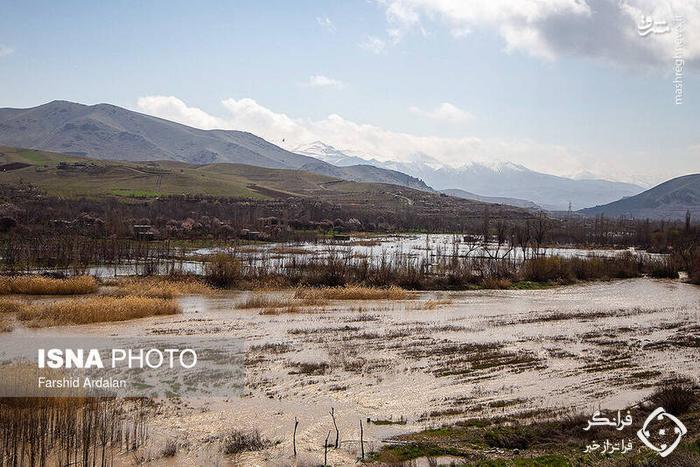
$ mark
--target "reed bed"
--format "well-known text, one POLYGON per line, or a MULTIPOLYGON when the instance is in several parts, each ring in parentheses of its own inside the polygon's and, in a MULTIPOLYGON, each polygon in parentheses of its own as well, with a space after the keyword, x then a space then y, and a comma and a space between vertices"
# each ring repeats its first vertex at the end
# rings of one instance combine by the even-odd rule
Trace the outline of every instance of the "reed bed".
POLYGON ((18 314, 18 319, 33 327, 40 327, 122 321, 154 316, 179 314, 181 310, 177 302, 169 299, 154 298, 134 296, 121 297, 100 296, 81 299, 69 299, 26 309, 18 314))
POLYGON ((345 287, 315 288, 300 288, 295 293, 294 298, 298 299, 325 300, 406 300, 412 297, 409 291, 393 286, 388 288, 379 288, 359 286, 354 285, 345 287))
POLYGON ((148 439, 148 419, 149 407, 147 401, 141 399, 128 401, 106 398, 53 397, 49 398, 0 398, 0 465, 15 466, 23 465, 34 466, 57 465, 106 466, 115 465, 115 457, 121 453, 132 453, 142 447, 148 439))
POLYGON ((22 276, 4 276, 0 277, 0 294, 51 295, 69 295, 88 294, 96 292, 98 288, 98 284, 95 278, 91 276, 77 276, 60 279, 34 275, 24 275, 22 276))

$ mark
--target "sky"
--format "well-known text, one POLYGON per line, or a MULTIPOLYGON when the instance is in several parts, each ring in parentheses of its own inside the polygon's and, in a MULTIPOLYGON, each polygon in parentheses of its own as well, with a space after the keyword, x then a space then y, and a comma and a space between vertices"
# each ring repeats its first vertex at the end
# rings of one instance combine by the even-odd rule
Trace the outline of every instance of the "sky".
POLYGON ((382 160, 423 161, 452 165, 508 161, 543 172, 567 176, 591 176, 650 185, 686 173, 700 172, 700 0, 422 0, 114 1, 0 1, 0 107, 31 107, 58 99, 90 104, 106 102, 201 128, 220 128, 250 131, 288 149, 319 140, 345 151, 382 160), (679 80, 682 91, 681 103, 675 102, 679 80))

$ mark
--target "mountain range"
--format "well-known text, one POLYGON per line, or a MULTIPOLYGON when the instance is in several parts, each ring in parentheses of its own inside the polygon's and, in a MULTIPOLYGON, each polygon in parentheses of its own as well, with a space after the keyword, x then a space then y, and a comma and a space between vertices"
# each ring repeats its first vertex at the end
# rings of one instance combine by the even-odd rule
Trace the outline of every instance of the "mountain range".
POLYGON ((592 179, 574 179, 540 173, 510 162, 470 163, 457 167, 447 166, 424 154, 414 157, 414 162, 381 161, 376 157, 351 151, 339 150, 322 142, 316 142, 288 151, 248 132, 229 130, 203 130, 107 104, 86 105, 64 101, 55 101, 33 108, 24 109, 0 108, 0 145, 44 150, 105 160, 140 161, 177 161, 191 164, 236 163, 276 169, 295 169, 350 181, 392 184, 425 191, 461 190, 451 193, 462 198, 531 207, 529 203, 551 210, 564 210, 570 208, 579 209, 603 204, 640 193, 644 189, 632 184, 592 179))
POLYGON ((364 162, 378 167, 399 171, 421 179, 435 189, 440 191, 457 189, 482 198, 499 198, 507 200, 519 200, 516 205, 521 205, 523 201, 528 201, 549 210, 568 210, 570 201, 573 209, 579 209, 606 203, 643 192, 643 188, 633 184, 596 179, 574 179, 537 172, 520 165, 509 162, 494 162, 490 164, 471 162, 458 167, 447 166, 425 155, 415 157, 413 162, 382 161, 367 155, 360 156, 352 151, 340 150, 319 141, 295 148, 293 152, 314 157, 337 166, 352 165, 364 162))
POLYGON ((64 101, 54 101, 37 107, 25 109, 0 108, 0 145, 44 150, 108 160, 138 161, 161 160, 186 162, 192 164, 237 163, 277 169, 297 169, 352 181, 390 183, 427 191, 431 189, 420 180, 390 169, 379 168, 368 164, 338 167, 311 157, 290 152, 248 132, 225 130, 203 130, 121 108, 110 104, 86 105, 64 101))
POLYGON ((585 215, 604 215, 612 217, 621 217, 641 219, 647 218, 654 219, 671 219, 676 220, 683 219, 688 211, 696 221, 700 216, 700 174, 691 174, 671 179, 637 195, 622 199, 611 203, 582 210, 585 215))
MULTIPOLYGON (((259 214, 273 211, 292 220, 303 222, 333 219, 360 219, 362 224, 403 225, 424 228, 459 228, 467 223, 480 224, 486 211, 495 219, 529 219, 533 214, 526 210, 504 205, 490 206, 478 201, 452 198, 433 191, 417 190, 393 184, 353 182, 295 169, 277 169, 234 163, 193 164, 177 161, 123 161, 103 160, 31 149, 0 146, 0 185, 3 202, 0 206, 0 217, 21 211, 20 205, 35 186, 38 198, 55 197, 67 202, 91 199, 85 206, 93 206, 106 199, 121 200, 130 205, 152 205, 183 196, 192 201, 200 197, 201 205, 217 205, 217 210, 231 202, 252 205, 261 202, 259 214), (214 203, 209 197, 218 198, 214 203)), ((46 214, 57 216, 56 210, 48 208, 46 214)), ((188 217, 190 213, 186 208, 182 214, 188 217)))

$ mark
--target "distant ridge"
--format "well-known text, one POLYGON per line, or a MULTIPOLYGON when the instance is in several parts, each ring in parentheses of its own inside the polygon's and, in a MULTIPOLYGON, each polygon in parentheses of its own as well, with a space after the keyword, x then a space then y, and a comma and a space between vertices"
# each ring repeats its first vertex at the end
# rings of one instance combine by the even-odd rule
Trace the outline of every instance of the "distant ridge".
POLYGON ((542 210, 542 208, 535 203, 525 200, 513 198, 495 197, 483 196, 458 189, 448 189, 440 191, 448 195, 470 200, 478 201, 495 204, 501 204, 530 209, 542 210))
POLYGON ((674 178, 641 193, 635 196, 628 197, 611 203, 581 210, 585 215, 597 215, 601 214, 613 217, 621 216, 629 218, 671 219, 675 220, 684 219, 688 210, 696 221, 700 218, 700 174, 691 174, 674 178))
POLYGON ((537 172, 521 165, 506 161, 470 162, 458 167, 450 167, 424 154, 413 155, 413 161, 408 162, 390 161, 382 161, 375 157, 350 150, 340 150, 319 141, 297 147, 295 152, 314 157, 337 166, 343 166, 355 164, 369 164, 385 169, 392 169, 418 178, 437 190, 445 190, 458 189, 476 196, 530 201, 547 210, 567 210, 571 201, 574 209, 584 208, 617 200, 623 197, 640 193, 643 188, 633 184, 597 179, 575 179, 537 172))

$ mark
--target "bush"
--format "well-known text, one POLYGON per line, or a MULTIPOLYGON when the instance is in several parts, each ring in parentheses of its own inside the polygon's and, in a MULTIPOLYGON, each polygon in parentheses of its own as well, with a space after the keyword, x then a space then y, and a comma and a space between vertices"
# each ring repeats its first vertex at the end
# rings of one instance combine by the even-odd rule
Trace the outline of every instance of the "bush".
POLYGON ((648 267, 650 276, 656 278, 665 278, 678 279, 679 275, 679 270, 676 262, 669 258, 660 258, 662 259, 653 260, 648 267))
POLYGON ((539 282, 572 282, 575 278, 572 268, 572 260, 568 260, 564 258, 554 256, 552 257, 539 257, 528 260, 522 265, 521 274, 521 278, 526 281, 539 282))
POLYGON ((167 441, 165 445, 161 451, 161 457, 167 458, 169 457, 173 457, 176 455, 177 451, 177 445, 175 441, 171 440, 167 440, 167 441))
POLYGON ((257 430, 249 433, 246 433, 238 430, 234 430, 225 436, 222 442, 222 450, 224 454, 236 454, 248 451, 260 451, 271 445, 270 441, 263 438, 257 430))
POLYGON ((241 267, 238 259, 228 254, 223 253, 219 253, 210 257, 205 264, 205 281, 212 286, 220 288, 229 288, 236 284, 241 279, 241 267))
POLYGON ((698 401, 698 396, 692 383, 684 381, 671 381, 664 384, 663 386, 650 396, 649 400, 655 405, 663 407, 666 411, 675 415, 681 415, 689 411, 692 405, 698 401))
POLYGON ((695 259, 692 266, 691 271, 689 271, 689 279, 691 283, 696 284, 700 284, 700 256, 699 256, 695 258, 695 259))

